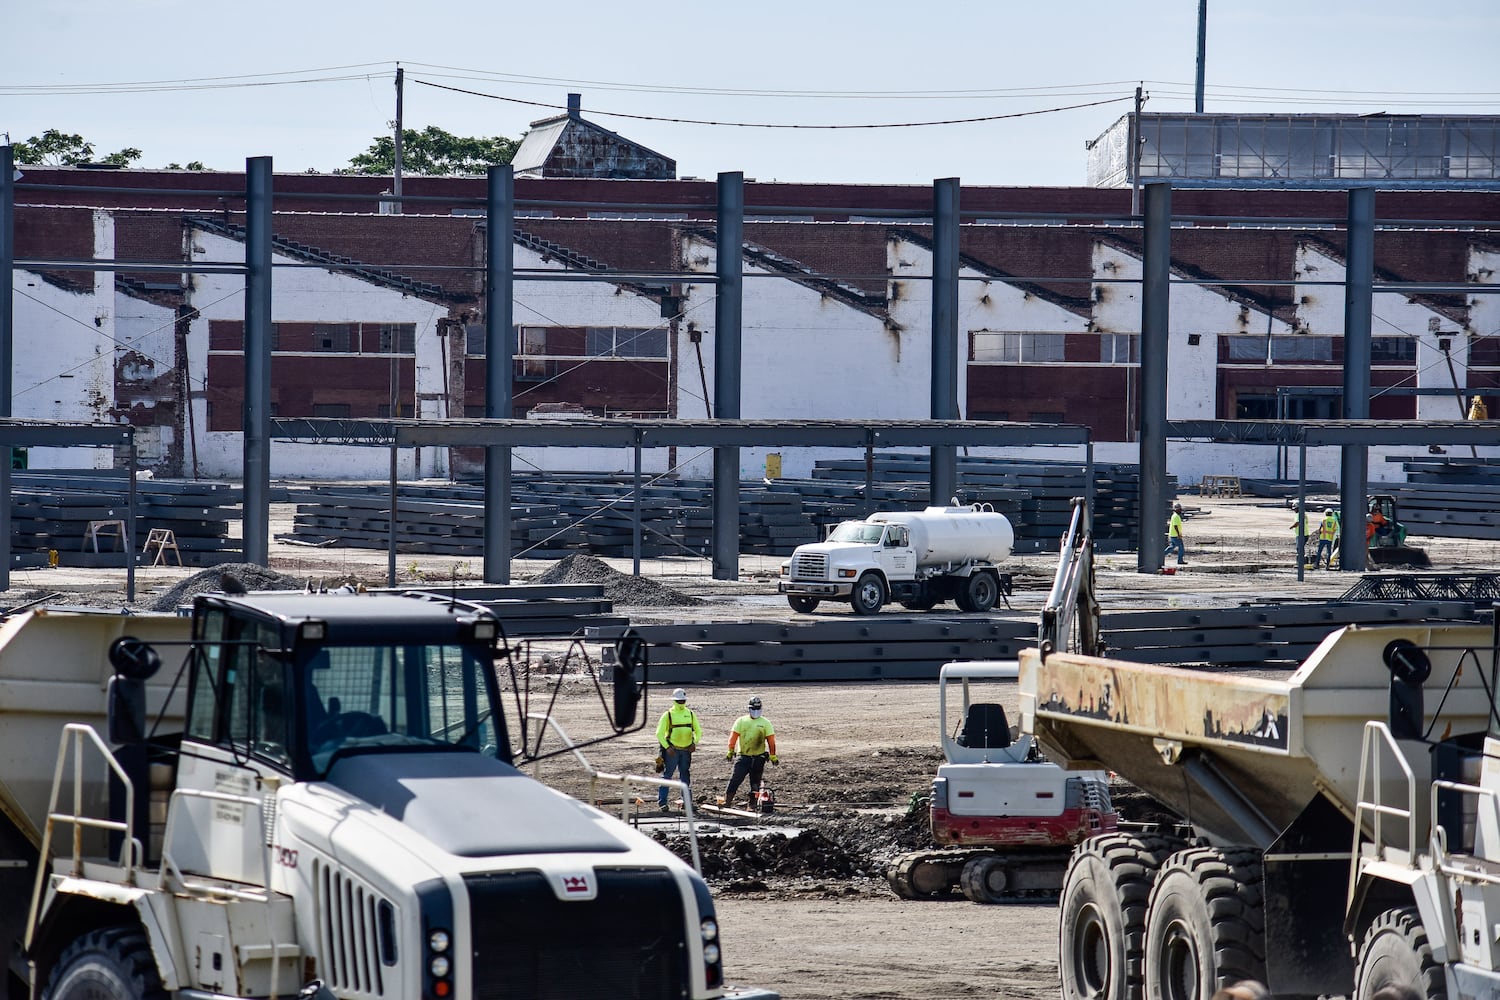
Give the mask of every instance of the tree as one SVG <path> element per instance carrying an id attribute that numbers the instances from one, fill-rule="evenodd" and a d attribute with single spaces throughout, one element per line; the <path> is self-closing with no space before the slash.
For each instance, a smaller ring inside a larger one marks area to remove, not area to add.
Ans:
<path id="1" fill-rule="evenodd" d="M 200 161 L 194 160 L 188 163 L 185 167 L 174 162 L 169 164 L 163 169 L 172 170 L 205 171 L 207 167 Z"/>
<path id="2" fill-rule="evenodd" d="M 140 149 L 128 147 L 102 157 L 94 157 L 94 143 L 86 142 L 81 135 L 62 133 L 55 129 L 49 129 L 40 136 L 34 136 L 23 142 L 15 143 L 13 147 L 14 161 L 19 164 L 44 165 L 76 165 L 90 163 L 102 163 L 120 166 L 128 166 L 143 155 Z"/>
<path id="3" fill-rule="evenodd" d="M 489 166 L 510 163 L 520 141 L 500 136 L 488 137 L 458 137 L 434 125 L 420 130 L 403 129 L 402 173 L 433 175 L 484 174 Z M 395 158 L 393 135 L 374 137 L 373 143 L 365 152 L 352 158 L 348 166 L 336 173 L 376 175 L 393 173 Z"/>

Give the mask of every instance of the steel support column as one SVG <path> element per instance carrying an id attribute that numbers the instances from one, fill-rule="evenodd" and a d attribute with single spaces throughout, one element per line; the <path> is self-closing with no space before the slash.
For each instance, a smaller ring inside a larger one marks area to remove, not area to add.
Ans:
<path id="1" fill-rule="evenodd" d="M 269 519 L 272 315 L 272 236 L 273 169 L 271 157 L 253 157 L 246 160 L 245 318 L 244 325 L 245 378 L 243 416 L 243 541 L 245 561 L 267 567 L 269 560 Z"/>
<path id="2" fill-rule="evenodd" d="M 12 417 L 14 314 L 14 246 L 15 176 L 12 145 L 0 145 L 0 417 Z M 0 591 L 10 590 L 9 573 L 12 559 L 11 544 L 11 448 L 0 448 Z"/>
<path id="3" fill-rule="evenodd" d="M 1357 188 L 1349 191 L 1345 288 L 1344 371 L 1342 418 L 1347 419 L 1365 419 L 1369 418 L 1371 347 L 1373 306 L 1375 191 L 1371 188 Z M 1340 570 L 1364 571 L 1366 558 L 1364 524 L 1368 470 L 1368 445 L 1347 443 L 1341 447 L 1341 472 L 1340 487 L 1343 531 L 1340 547 Z"/>
<path id="4" fill-rule="evenodd" d="M 1299 471 L 1297 501 L 1296 509 L 1297 513 L 1297 578 L 1299 582 L 1303 581 L 1305 576 L 1307 541 L 1306 529 L 1307 525 L 1306 493 L 1307 471 L 1306 457 L 1307 453 L 1306 445 L 1300 445 L 1299 450 Z"/>
<path id="5" fill-rule="evenodd" d="M 958 337 L 960 182 L 958 178 L 943 178 L 933 182 L 933 243 L 931 293 L 931 366 L 930 377 L 931 417 L 936 420 L 958 420 Z M 930 450 L 930 504 L 946 506 L 957 491 L 956 449 L 951 445 L 933 445 Z"/>
<path id="6" fill-rule="evenodd" d="M 741 418 L 744 177 L 742 172 L 719 173 L 717 184 L 716 296 L 714 350 L 714 417 L 720 419 Z M 718 444 L 714 450 L 712 563 L 714 579 L 733 580 L 738 579 L 739 539 L 739 447 Z"/>
<path id="7" fill-rule="evenodd" d="M 1163 181 L 1144 184 L 1144 244 L 1141 331 L 1139 424 L 1142 432 L 1139 444 L 1140 488 L 1140 538 L 1138 548 L 1138 572 L 1156 572 L 1163 566 L 1161 519 L 1167 508 L 1166 486 L 1166 443 L 1168 332 L 1169 327 L 1171 186 Z"/>
<path id="8" fill-rule="evenodd" d="M 515 200 L 513 167 L 492 165 L 487 174 L 487 205 L 485 299 L 486 378 L 485 416 L 489 419 L 511 419 L 513 402 L 513 357 L 515 352 L 514 307 L 514 228 Z M 490 445 L 485 448 L 485 495 L 484 582 L 504 584 L 510 583 L 511 529 L 511 448 L 507 445 Z"/>

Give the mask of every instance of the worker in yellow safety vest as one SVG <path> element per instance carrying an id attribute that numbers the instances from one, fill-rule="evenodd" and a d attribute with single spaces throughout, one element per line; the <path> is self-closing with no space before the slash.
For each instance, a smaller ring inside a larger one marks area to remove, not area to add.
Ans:
<path id="1" fill-rule="evenodd" d="M 677 688 L 672 692 L 673 704 L 661 715 L 656 732 L 663 765 L 661 769 L 663 778 L 670 779 L 677 775 L 684 785 L 690 785 L 691 756 L 702 738 L 702 728 L 697 714 L 686 706 L 687 696 L 685 689 Z M 661 812 L 668 811 L 668 786 L 662 785 L 658 792 L 658 805 Z"/>
<path id="2" fill-rule="evenodd" d="M 1334 508 L 1326 509 L 1318 530 L 1317 547 L 1313 564 L 1314 568 L 1321 567 L 1331 569 L 1332 558 L 1337 546 L 1340 533 L 1341 523 Z"/>

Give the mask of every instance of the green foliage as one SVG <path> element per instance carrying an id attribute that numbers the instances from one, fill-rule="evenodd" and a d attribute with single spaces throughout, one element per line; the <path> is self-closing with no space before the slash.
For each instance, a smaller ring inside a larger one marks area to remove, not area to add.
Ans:
<path id="1" fill-rule="evenodd" d="M 176 170 L 202 171 L 207 169 L 201 161 L 193 160 L 188 163 L 185 167 L 174 162 L 169 164 L 163 169 Z"/>
<path id="2" fill-rule="evenodd" d="M 95 146 L 76 134 L 65 134 L 55 129 L 49 129 L 41 135 L 13 145 L 13 155 L 16 163 L 38 165 L 75 165 L 98 162 L 127 167 L 142 156 L 142 150 L 135 148 L 127 148 L 99 157 L 94 156 Z"/>
<path id="3" fill-rule="evenodd" d="M 488 137 L 458 137 L 434 125 L 421 130 L 403 129 L 402 173 L 436 176 L 484 174 L 489 166 L 510 163 L 520 141 L 500 136 Z M 395 160 L 394 137 L 388 135 L 374 138 L 373 143 L 366 151 L 352 158 L 348 167 L 335 172 L 346 174 L 380 175 L 393 173 Z"/>

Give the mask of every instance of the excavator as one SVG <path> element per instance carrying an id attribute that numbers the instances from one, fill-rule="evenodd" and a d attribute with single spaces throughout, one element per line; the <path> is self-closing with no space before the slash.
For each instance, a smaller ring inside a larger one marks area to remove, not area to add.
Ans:
<path id="1" fill-rule="evenodd" d="M 1370 497 L 1367 510 L 1370 521 L 1376 525 L 1374 532 L 1368 536 L 1368 559 L 1371 567 L 1396 566 L 1427 568 L 1431 565 L 1429 557 L 1424 550 L 1406 544 L 1407 532 L 1405 526 L 1399 522 L 1397 504 L 1395 497 L 1387 494 L 1377 494 Z"/>
<path id="2" fill-rule="evenodd" d="M 1117 829 L 1117 814 L 1111 802 L 1107 775 L 1101 771 L 1069 771 L 1048 760 L 1033 737 L 1010 726 L 1000 702 L 986 694 L 998 682 L 1012 682 L 1018 673 L 1014 660 L 946 663 L 939 676 L 939 730 L 945 759 L 932 783 L 928 802 L 934 847 L 897 857 L 886 872 L 893 891 L 904 899 L 940 898 L 958 889 L 972 902 L 990 905 L 1060 892 L 1071 852 L 1078 842 Z M 1092 551 L 1083 500 L 1076 498 L 1069 531 L 1063 540 L 1059 567 L 1040 622 L 1040 637 L 1052 643 L 1100 653 L 1099 610 L 1094 597 Z M 950 708 L 959 721 L 950 729 Z"/>

